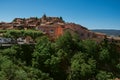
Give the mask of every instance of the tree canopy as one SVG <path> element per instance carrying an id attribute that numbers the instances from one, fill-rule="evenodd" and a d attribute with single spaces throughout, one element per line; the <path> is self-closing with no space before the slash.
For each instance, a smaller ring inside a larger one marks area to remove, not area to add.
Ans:
<path id="1" fill-rule="evenodd" d="M 33 44 L 29 45 L 28 44 L 18 45 L 17 44 L 10 47 L 6 47 L 4 48 L 0 47 L 0 80 L 107 80 L 116 78 L 120 78 L 120 53 L 118 49 L 118 45 L 117 44 L 113 42 L 109 42 L 106 39 L 99 43 L 94 42 L 96 41 L 90 40 L 80 40 L 76 33 L 76 35 L 72 35 L 68 32 L 66 32 L 56 40 L 54 41 L 50 41 L 48 37 L 44 36 L 40 37 L 34 45 Z M 14 37 L 16 38 L 20 36 L 24 36 L 29 35 L 33 37 L 33 38 L 37 38 L 38 35 L 41 35 L 41 32 L 33 31 L 34 32 L 28 31 L 29 32 L 23 31 L 6 31 L 7 32 L 3 36 L 10 37 Z"/>

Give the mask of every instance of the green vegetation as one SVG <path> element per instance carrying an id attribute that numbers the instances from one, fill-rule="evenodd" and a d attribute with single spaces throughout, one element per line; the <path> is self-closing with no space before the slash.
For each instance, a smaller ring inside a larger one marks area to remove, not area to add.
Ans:
<path id="1" fill-rule="evenodd" d="M 54 42 L 49 40 L 46 36 L 44 36 L 38 39 L 36 44 L 35 45 L 31 44 L 27 45 L 28 44 L 20 45 L 14 45 L 10 47 L 0 49 L 0 80 L 111 80 L 115 78 L 120 78 L 120 53 L 118 50 L 117 52 L 117 47 L 115 43 L 109 43 L 107 39 L 100 43 L 96 43 L 95 41 L 89 40 L 80 40 L 77 35 L 72 35 L 68 32 L 67 32 L 62 36 L 60 37 L 56 40 Z M 23 31 L 17 31 L 14 33 L 11 32 L 13 31 L 9 31 L 5 33 L 5 35 L 9 33 L 10 37 L 14 37 L 14 38 L 18 37 L 19 33 L 23 33 L 24 34 L 20 36 L 25 36 L 27 32 Z M 37 35 L 32 33 L 34 32 L 30 32 L 30 34 L 29 35 L 36 39 L 35 35 Z"/>
<path id="2" fill-rule="evenodd" d="M 15 39 L 19 37 L 23 37 L 30 36 L 34 39 L 35 39 L 43 35 L 43 33 L 39 31 L 35 30 L 0 30 L 0 33 L 4 34 L 3 35 L 3 37 L 15 38 Z"/>

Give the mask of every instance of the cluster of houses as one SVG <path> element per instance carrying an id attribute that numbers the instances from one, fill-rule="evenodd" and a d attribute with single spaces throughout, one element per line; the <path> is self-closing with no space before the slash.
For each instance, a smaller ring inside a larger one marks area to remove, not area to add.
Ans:
<path id="1" fill-rule="evenodd" d="M 63 23 L 65 22 L 61 19 L 63 18 L 57 17 L 48 17 L 45 15 L 43 15 L 42 18 L 33 17 L 27 18 L 16 18 L 11 22 L 10 23 L 2 22 L 0 24 L 0 30 L 9 29 L 36 29 L 38 26 L 43 25 L 49 24 L 47 25 L 52 24 L 59 23 Z"/>
<path id="2" fill-rule="evenodd" d="M 22 37 L 16 38 L 18 39 L 8 38 L 0 37 L 0 46 L 10 46 L 14 44 L 35 44 L 34 40 L 29 36 L 28 36 L 24 38 Z"/>
<path id="3" fill-rule="evenodd" d="M 77 24 L 71 23 L 67 23 L 63 21 L 62 17 L 48 17 L 45 15 L 43 15 L 42 18 L 33 17 L 25 19 L 26 18 L 16 18 L 10 23 L 1 22 L 0 24 L 0 28 L 1 30 L 8 29 L 26 29 L 24 30 L 30 29 L 34 29 L 39 30 L 41 31 L 51 39 L 53 40 L 64 34 L 65 31 L 69 31 L 71 34 L 76 33 L 79 35 L 80 39 L 90 39 L 94 40 L 98 42 L 102 41 L 103 39 L 107 37 L 107 35 L 102 33 L 93 32 L 82 26 Z M 21 41 L 18 43 L 23 44 L 20 42 L 25 42 L 25 40 L 21 39 L 20 39 L 16 42 Z M 116 42 L 120 42 L 117 40 L 120 40 L 115 38 L 113 39 L 118 41 Z M 112 40 L 110 39 L 112 38 L 108 37 L 109 40 Z"/>

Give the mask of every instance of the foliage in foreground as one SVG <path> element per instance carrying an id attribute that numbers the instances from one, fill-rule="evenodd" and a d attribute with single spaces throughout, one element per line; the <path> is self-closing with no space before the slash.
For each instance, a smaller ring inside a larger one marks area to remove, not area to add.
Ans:
<path id="1" fill-rule="evenodd" d="M 51 42 L 47 37 L 41 37 L 38 41 L 36 45 L 15 45 L 11 47 L 7 48 L 1 48 L 0 51 L 0 80 L 89 80 L 106 80 L 113 79 L 117 77 L 119 78 L 120 76 L 120 55 L 119 51 L 115 50 L 117 49 L 117 47 L 115 43 L 110 43 L 105 39 L 103 42 L 99 43 L 99 44 L 91 40 L 85 40 L 83 41 L 78 38 L 77 35 L 71 35 L 70 33 L 66 32 L 63 36 L 59 37 L 55 42 Z"/>
<path id="2" fill-rule="evenodd" d="M 0 33 L 4 34 L 3 35 L 3 37 L 5 37 L 17 39 L 19 37 L 23 37 L 30 36 L 34 39 L 36 39 L 36 38 L 41 36 L 42 34 L 43 36 L 43 33 L 39 31 L 35 30 L 0 30 Z"/>

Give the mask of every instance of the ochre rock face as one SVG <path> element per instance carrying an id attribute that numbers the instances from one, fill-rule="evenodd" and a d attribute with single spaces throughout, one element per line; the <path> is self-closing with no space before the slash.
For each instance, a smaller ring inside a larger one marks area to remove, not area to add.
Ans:
<path id="1" fill-rule="evenodd" d="M 59 27 L 57 27 L 55 32 L 56 38 L 62 35 L 63 35 L 63 31 L 64 27 L 63 29 L 60 25 Z"/>

